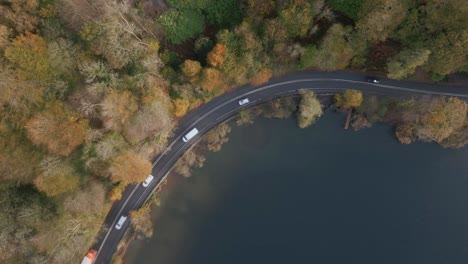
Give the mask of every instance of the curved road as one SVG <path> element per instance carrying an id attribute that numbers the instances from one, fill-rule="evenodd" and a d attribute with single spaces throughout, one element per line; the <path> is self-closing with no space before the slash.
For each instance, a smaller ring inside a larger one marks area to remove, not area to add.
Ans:
<path id="1" fill-rule="evenodd" d="M 113 228 L 121 215 L 128 215 L 130 211 L 140 208 L 149 197 L 180 156 L 205 133 L 218 124 L 237 113 L 241 109 L 253 106 L 279 96 L 297 93 L 297 89 L 310 89 L 319 94 L 334 93 L 349 89 L 355 89 L 367 94 L 377 94 L 381 95 L 407 97 L 421 95 L 434 95 L 455 96 L 468 102 L 468 87 L 441 85 L 384 79 L 380 79 L 380 84 L 366 83 L 366 75 L 347 72 L 295 72 L 272 80 L 266 84 L 259 87 L 253 87 L 249 85 L 242 86 L 231 92 L 226 93 L 201 106 L 188 114 L 179 122 L 169 146 L 165 152 L 153 160 L 152 174 L 155 178 L 146 189 L 140 184 L 130 185 L 124 192 L 121 200 L 113 204 L 103 225 L 104 234 L 94 246 L 98 251 L 95 264 L 110 263 L 117 246 L 130 223 L 129 218 L 120 230 Z M 187 143 L 182 141 L 181 137 L 194 127 L 201 132 Z M 238 100 L 247 96 L 251 103 L 239 107 Z"/>

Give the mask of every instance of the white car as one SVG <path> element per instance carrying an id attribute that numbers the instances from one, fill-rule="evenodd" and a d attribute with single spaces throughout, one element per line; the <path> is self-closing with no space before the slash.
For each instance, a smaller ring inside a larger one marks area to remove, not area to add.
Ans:
<path id="1" fill-rule="evenodd" d="M 192 138 L 200 132 L 195 128 L 192 129 L 192 130 L 188 132 L 185 136 L 183 136 L 182 140 L 185 142 L 187 142 Z"/>
<path id="2" fill-rule="evenodd" d="M 126 221 L 127 220 L 127 216 L 121 216 L 119 220 L 115 226 L 116 229 L 119 230 L 120 230 L 123 225 Z"/>
<path id="3" fill-rule="evenodd" d="M 154 176 L 150 175 L 148 175 L 148 176 L 143 183 L 142 182 L 143 187 L 147 187 L 151 182 L 154 178 Z"/>
<path id="4" fill-rule="evenodd" d="M 248 98 L 244 98 L 240 100 L 238 101 L 240 102 L 238 102 L 241 106 L 250 102 Z"/>

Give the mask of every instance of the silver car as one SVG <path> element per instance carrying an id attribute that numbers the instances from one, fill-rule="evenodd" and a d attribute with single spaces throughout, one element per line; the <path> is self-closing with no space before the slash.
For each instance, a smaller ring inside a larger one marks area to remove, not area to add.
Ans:
<path id="1" fill-rule="evenodd" d="M 238 101 L 240 102 L 238 102 L 241 106 L 246 104 L 250 102 L 248 98 L 244 98 L 240 100 Z"/>

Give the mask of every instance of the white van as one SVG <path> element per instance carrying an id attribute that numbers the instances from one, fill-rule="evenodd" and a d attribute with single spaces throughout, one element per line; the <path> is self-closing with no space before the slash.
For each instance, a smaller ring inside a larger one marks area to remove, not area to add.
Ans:
<path id="1" fill-rule="evenodd" d="M 147 187 L 151 182 L 154 178 L 154 176 L 150 175 L 148 175 L 148 176 L 143 183 L 142 182 L 143 187 Z"/>
<path id="2" fill-rule="evenodd" d="M 196 135 L 197 135 L 199 131 L 195 128 L 194 128 L 188 132 L 185 136 L 183 136 L 182 140 L 185 142 L 187 142 Z"/>
<path id="3" fill-rule="evenodd" d="M 120 230 L 123 225 L 126 221 L 127 220 L 127 216 L 121 216 L 116 225 L 115 226 L 116 229 L 119 230 Z"/>

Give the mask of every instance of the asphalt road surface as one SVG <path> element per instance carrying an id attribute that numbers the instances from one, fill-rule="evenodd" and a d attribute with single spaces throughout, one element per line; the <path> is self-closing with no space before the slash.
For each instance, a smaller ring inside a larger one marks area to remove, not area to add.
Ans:
<path id="1" fill-rule="evenodd" d="M 115 225 L 121 215 L 128 215 L 130 211 L 140 208 L 149 197 L 180 156 L 204 134 L 216 125 L 233 116 L 242 109 L 248 108 L 267 101 L 275 97 L 298 93 L 297 89 L 309 89 L 318 94 L 332 94 L 349 89 L 359 90 L 366 94 L 371 94 L 402 97 L 429 95 L 455 96 L 468 102 L 468 87 L 443 85 L 405 81 L 399 81 L 387 79 L 380 79 L 380 84 L 368 83 L 365 75 L 356 73 L 344 72 L 295 72 L 272 80 L 266 84 L 258 87 L 253 87 L 249 85 L 242 86 L 235 90 L 224 94 L 190 112 L 179 122 L 174 134 L 166 151 L 154 159 L 152 173 L 154 179 L 146 188 L 139 184 L 129 185 L 124 192 L 121 200 L 114 203 L 103 224 L 103 234 L 92 248 L 99 250 L 94 264 L 110 263 L 117 246 L 130 223 L 129 217 L 120 230 L 115 229 Z M 201 132 L 186 143 L 181 138 L 194 126 Z M 251 102 L 240 107 L 238 100 L 248 98 Z"/>

